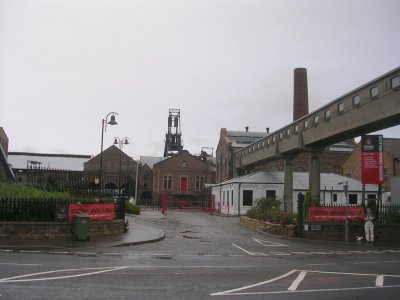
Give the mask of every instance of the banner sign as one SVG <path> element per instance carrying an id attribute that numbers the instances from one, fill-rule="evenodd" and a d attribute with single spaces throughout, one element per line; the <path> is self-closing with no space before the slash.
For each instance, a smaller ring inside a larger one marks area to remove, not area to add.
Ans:
<path id="1" fill-rule="evenodd" d="M 346 219 L 346 207 L 308 207 L 308 221 L 311 222 L 344 222 Z M 355 221 L 364 219 L 364 207 L 348 207 L 347 215 L 349 220 Z"/>
<path id="2" fill-rule="evenodd" d="M 365 136 L 362 136 L 361 141 L 361 180 L 363 184 L 383 184 L 384 180 L 384 176 L 383 139 L 383 135 L 369 135 Z"/>
<path id="3" fill-rule="evenodd" d="M 73 220 L 74 216 L 79 215 L 85 215 L 89 216 L 89 221 L 112 221 L 114 218 L 114 203 L 108 203 L 106 204 L 69 204 L 68 209 L 68 221 L 70 224 Z"/>

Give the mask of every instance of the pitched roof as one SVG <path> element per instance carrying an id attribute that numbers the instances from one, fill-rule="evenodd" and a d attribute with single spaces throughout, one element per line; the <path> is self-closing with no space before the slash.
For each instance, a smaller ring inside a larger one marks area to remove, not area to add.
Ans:
<path id="1" fill-rule="evenodd" d="M 400 139 L 394 138 L 384 138 L 383 141 L 383 150 L 388 152 L 392 154 L 395 158 L 400 158 Z"/>
<path id="2" fill-rule="evenodd" d="M 280 171 L 274 172 L 269 172 L 259 171 L 254 173 L 229 180 L 213 186 L 241 183 L 256 184 L 284 184 L 284 172 Z M 341 183 L 347 182 L 349 191 L 362 191 L 362 183 L 357 180 L 343 176 L 331 173 L 321 173 L 320 188 L 322 192 L 325 189 L 339 191 L 343 190 L 343 184 L 338 184 Z M 293 172 L 293 190 L 309 190 L 309 172 Z M 378 187 L 375 185 L 365 185 L 365 191 L 377 191 Z"/>
<path id="3" fill-rule="evenodd" d="M 142 165 L 146 165 L 146 164 L 152 169 L 153 169 L 153 165 L 157 163 L 166 159 L 168 158 L 166 157 L 158 157 L 144 156 L 140 156 L 140 163 L 141 161 Z"/>
<path id="4" fill-rule="evenodd" d="M 271 133 L 265 132 L 260 132 L 240 131 L 227 131 L 226 130 L 229 141 L 230 142 L 232 143 L 232 147 L 244 147 L 260 139 L 269 135 Z"/>

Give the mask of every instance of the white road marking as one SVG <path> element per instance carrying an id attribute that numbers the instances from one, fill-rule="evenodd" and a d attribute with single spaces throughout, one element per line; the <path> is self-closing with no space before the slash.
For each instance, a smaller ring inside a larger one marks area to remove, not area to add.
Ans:
<path id="1" fill-rule="evenodd" d="M 86 276 L 92 275 L 119 270 L 129 268 L 125 266 L 121 267 L 91 268 L 73 269 L 69 269 L 49 271 L 29 274 L 17 276 L 0 279 L 0 283 L 15 282 L 23 282 L 38 281 L 53 280 L 71 278 Z M 93 272 L 72 275 L 60 276 L 51 277 L 37 278 L 26 278 L 41 275 L 59 273 L 65 272 L 86 271 L 93 271 Z"/>
<path id="2" fill-rule="evenodd" d="M 252 256 L 254 256 L 254 253 L 251 252 L 246 250 L 246 249 L 243 248 L 233 243 L 231 244 L 236 247 L 246 253 Z"/>
<path id="3" fill-rule="evenodd" d="M 258 243 L 266 247 L 288 247 L 288 245 L 284 244 L 277 243 L 269 241 L 262 240 L 260 239 L 253 238 L 251 239 Z"/>
<path id="4" fill-rule="evenodd" d="M 301 271 L 298 276 L 293 282 L 289 288 L 287 289 L 290 291 L 296 291 L 299 285 L 304 279 L 307 274 L 307 272 L 303 271 Z"/>
<path id="5" fill-rule="evenodd" d="M 380 275 L 376 277 L 376 281 L 375 286 L 380 287 L 382 287 L 384 283 L 384 276 L 382 275 Z"/>
<path id="6" fill-rule="evenodd" d="M 334 265 L 338 265 L 335 263 L 321 263 L 319 264 L 315 263 L 317 264 L 308 264 L 306 265 L 313 266 L 321 266 Z"/>
<path id="7" fill-rule="evenodd" d="M 369 262 L 356 262 L 352 264 L 374 264 L 389 263 L 400 263 L 400 261 L 373 261 Z"/>
<path id="8" fill-rule="evenodd" d="M 210 294 L 212 296 L 217 296 L 226 295 L 234 293 L 236 296 L 237 294 L 236 292 L 255 287 L 273 282 L 278 280 L 289 276 L 296 272 L 296 270 L 292 270 L 285 274 L 269 280 L 258 283 L 251 285 L 246 286 L 239 288 L 234 289 L 222 292 L 221 292 Z"/>
<path id="9" fill-rule="evenodd" d="M 251 295 L 274 294 L 295 293 L 318 292 L 338 291 L 359 290 L 364 290 L 378 288 L 387 288 L 400 287 L 398 284 L 394 285 L 383 285 L 384 281 L 384 277 L 389 277 L 400 278 L 400 275 L 391 275 L 356 273 L 334 272 L 317 271 L 307 270 L 293 270 L 285 274 L 266 281 L 238 288 L 216 293 L 210 294 L 212 296 L 221 296 L 230 295 L 234 296 L 241 295 Z M 297 290 L 298 286 L 305 277 L 307 273 L 331 274 L 342 275 L 367 276 L 372 276 L 376 277 L 375 284 L 374 286 L 361 287 L 343 288 L 314 289 L 306 290 Z M 292 284 L 287 290 L 275 291 L 253 292 L 241 292 L 244 290 L 263 285 L 282 279 L 291 275 L 296 272 L 300 272 L 296 279 Z"/>
<path id="10" fill-rule="evenodd" d="M 43 264 L 29 264 L 13 263 L 0 263 L 0 265 L 8 265 L 23 266 L 40 266 Z"/>

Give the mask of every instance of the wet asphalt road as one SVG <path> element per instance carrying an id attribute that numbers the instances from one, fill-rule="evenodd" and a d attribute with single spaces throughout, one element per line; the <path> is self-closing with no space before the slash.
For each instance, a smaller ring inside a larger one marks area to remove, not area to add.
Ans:
<path id="1" fill-rule="evenodd" d="M 213 216 L 197 212 L 169 212 L 166 219 L 149 219 L 138 217 L 136 221 L 145 225 L 163 229 L 166 236 L 164 240 L 156 243 L 133 246 L 98 249 L 83 249 L 67 255 L 60 249 L 51 254 L 44 252 L 0 252 L 0 299 L 234 299 L 380 299 L 388 297 L 395 299 L 400 291 L 400 250 L 393 248 L 381 248 L 360 244 L 328 243 L 294 239 L 290 240 L 272 237 L 240 226 L 238 218 Z"/>

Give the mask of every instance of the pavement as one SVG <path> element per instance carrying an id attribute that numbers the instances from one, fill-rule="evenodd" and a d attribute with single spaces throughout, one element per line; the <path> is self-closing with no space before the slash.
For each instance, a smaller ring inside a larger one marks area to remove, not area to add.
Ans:
<path id="1" fill-rule="evenodd" d="M 164 239 L 165 235 L 164 231 L 162 229 L 150 227 L 139 223 L 138 220 L 155 219 L 164 219 L 167 217 L 157 210 L 142 210 L 140 215 L 126 215 L 126 219 L 129 223 L 129 229 L 127 233 L 122 234 L 115 236 L 109 236 L 97 238 L 93 238 L 87 241 L 65 240 L 34 240 L 4 239 L 0 239 L 0 251 L 32 251 L 45 250 L 76 249 L 120 247 L 134 245 L 156 242 Z M 382 246 L 400 247 L 400 239 L 394 239 L 390 241 L 375 241 L 371 246 L 381 247 Z M 348 244 L 360 245 L 365 243 L 351 240 Z M 334 242 L 322 241 L 320 242 L 333 243 L 342 243 L 338 241 Z M 320 240 L 308 240 L 315 243 L 315 242 Z"/>
<path id="2" fill-rule="evenodd" d="M 165 235 L 163 230 L 146 226 L 135 221 L 139 218 L 148 219 L 162 219 L 166 217 L 159 211 L 153 210 L 143 210 L 139 216 L 133 215 L 126 215 L 126 219 L 129 223 L 129 229 L 127 233 L 122 234 L 115 236 L 109 236 L 89 239 L 88 241 L 64 240 L 34 240 L 4 239 L 0 239 L 0 249 L 5 250 L 20 250 L 22 249 L 28 251 L 47 250 L 69 248 L 77 249 L 82 248 L 97 248 L 118 247 L 142 244 L 147 243 L 156 242 L 164 239 Z"/>

